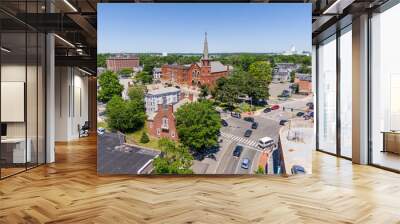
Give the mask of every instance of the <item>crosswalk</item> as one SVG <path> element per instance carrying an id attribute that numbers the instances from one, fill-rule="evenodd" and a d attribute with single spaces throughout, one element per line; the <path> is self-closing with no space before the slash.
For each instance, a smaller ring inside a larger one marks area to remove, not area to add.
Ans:
<path id="1" fill-rule="evenodd" d="M 227 138 L 240 143 L 244 145 L 248 146 L 248 147 L 261 152 L 262 151 L 264 151 L 257 147 L 258 143 L 257 141 L 248 138 L 242 137 L 241 137 L 226 133 L 222 132 L 221 131 L 221 136 L 225 138 Z"/>

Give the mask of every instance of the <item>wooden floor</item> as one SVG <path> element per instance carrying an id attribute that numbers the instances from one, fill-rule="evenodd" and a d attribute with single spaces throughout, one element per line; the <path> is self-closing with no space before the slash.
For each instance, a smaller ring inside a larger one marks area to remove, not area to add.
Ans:
<path id="1" fill-rule="evenodd" d="M 68 144 L 57 144 L 56 164 L 40 167 L 0 181 L 0 223 L 165 223 L 373 223 L 400 223 L 400 175 L 372 167 L 353 165 L 347 160 L 340 159 L 321 153 L 314 153 L 313 170 L 314 174 L 309 176 L 298 176 L 289 178 L 268 176 L 186 177 L 129 177 L 125 176 L 99 177 L 96 173 L 96 150 L 95 137 Z"/>

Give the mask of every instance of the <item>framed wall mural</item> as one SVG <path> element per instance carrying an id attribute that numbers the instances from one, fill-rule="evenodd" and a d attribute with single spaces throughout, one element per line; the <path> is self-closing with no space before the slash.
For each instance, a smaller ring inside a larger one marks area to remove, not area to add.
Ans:
<path id="1" fill-rule="evenodd" d="M 128 3 L 116 4 L 100 3 L 98 7 L 98 169 L 99 175 L 120 174 L 242 174 L 277 175 L 310 174 L 312 170 L 311 164 L 314 145 L 314 97 L 312 89 L 311 64 L 311 4 L 132 4 Z"/>

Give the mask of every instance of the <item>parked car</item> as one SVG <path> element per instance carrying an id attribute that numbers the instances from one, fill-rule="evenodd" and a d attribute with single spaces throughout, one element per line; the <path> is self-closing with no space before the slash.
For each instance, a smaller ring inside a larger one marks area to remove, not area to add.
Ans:
<path id="1" fill-rule="evenodd" d="M 244 158 L 246 159 L 243 159 L 241 166 L 243 169 L 248 169 L 249 168 L 250 160 L 248 158 Z"/>
<path id="2" fill-rule="evenodd" d="M 305 174 L 305 170 L 304 167 L 298 165 L 294 165 L 293 167 L 292 165 L 291 172 L 293 174 Z"/>
<path id="3" fill-rule="evenodd" d="M 249 129 L 245 131 L 244 136 L 245 137 L 250 137 L 252 133 L 252 130 Z"/>
<path id="4" fill-rule="evenodd" d="M 241 157 L 240 156 L 243 150 L 243 146 L 239 145 L 237 145 L 234 150 L 233 152 L 233 156 L 237 157 Z"/>
<path id="5" fill-rule="evenodd" d="M 314 108 L 314 106 L 313 102 L 309 102 L 305 105 L 311 110 L 315 109 Z"/>
<path id="6" fill-rule="evenodd" d="M 231 116 L 237 118 L 241 119 L 239 118 L 241 118 L 241 114 L 236 112 L 231 112 Z"/>
<path id="7" fill-rule="evenodd" d="M 279 124 L 281 125 L 285 125 L 288 121 L 289 120 L 280 120 Z"/>
<path id="8" fill-rule="evenodd" d="M 259 99 L 255 100 L 251 102 L 249 102 L 256 106 L 264 106 L 268 105 L 268 104 L 267 100 L 263 99 Z"/>
<path id="9" fill-rule="evenodd" d="M 100 136 L 104 134 L 105 134 L 105 128 L 100 127 L 100 128 L 97 129 L 98 136 L 99 134 Z"/>
<path id="10" fill-rule="evenodd" d="M 298 117 L 300 117 L 304 115 L 304 112 L 299 112 L 295 115 Z"/>
<path id="11" fill-rule="evenodd" d="M 252 129 L 257 129 L 258 127 L 258 122 L 253 122 L 251 126 Z"/>
<path id="12" fill-rule="evenodd" d="M 266 108 L 262 111 L 265 113 L 271 112 L 271 108 L 267 107 L 269 108 Z"/>
<path id="13" fill-rule="evenodd" d="M 280 108 L 280 106 L 276 104 L 272 106 L 271 105 L 271 110 L 276 110 Z"/>
<path id="14" fill-rule="evenodd" d="M 290 91 L 288 90 L 283 90 L 281 94 L 281 95 L 278 96 L 280 97 L 290 97 Z"/>
<path id="15" fill-rule="evenodd" d="M 227 125 L 228 127 L 228 124 L 226 120 L 222 119 L 221 122 L 222 126 L 226 127 Z"/>
<path id="16" fill-rule="evenodd" d="M 252 117 L 244 117 L 244 120 L 250 122 L 254 122 L 254 118 Z"/>
<path id="17" fill-rule="evenodd" d="M 309 112 L 307 113 L 303 116 L 305 120 L 309 120 L 309 119 L 313 118 L 314 113 L 313 112 Z"/>

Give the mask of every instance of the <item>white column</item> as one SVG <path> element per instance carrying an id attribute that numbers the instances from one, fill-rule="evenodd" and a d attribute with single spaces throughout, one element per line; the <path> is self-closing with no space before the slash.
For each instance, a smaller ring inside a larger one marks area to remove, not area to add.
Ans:
<path id="1" fill-rule="evenodd" d="M 46 55 L 46 64 L 47 62 L 46 73 L 46 116 L 47 114 L 46 121 L 46 163 L 51 163 L 55 161 L 55 147 L 54 143 L 55 129 L 55 43 L 53 34 L 47 34 L 46 39 L 47 50 Z"/>
<path id="2" fill-rule="evenodd" d="M 314 116 L 316 119 L 317 113 L 316 94 L 317 92 L 316 79 L 317 81 L 317 50 L 316 45 L 312 45 L 312 88 L 313 96 L 314 112 Z M 316 129 L 317 131 L 316 123 L 315 121 L 314 124 L 314 136 L 317 136 Z M 317 141 L 316 139 L 314 142 L 314 151 L 317 147 L 316 143 Z"/>
<path id="3" fill-rule="evenodd" d="M 353 63 L 352 70 L 353 75 L 352 80 L 352 92 L 353 96 L 352 105 L 352 159 L 354 163 L 361 164 L 368 164 L 368 16 L 365 14 L 353 19 L 352 30 L 352 53 L 353 51 L 352 60 Z"/>

